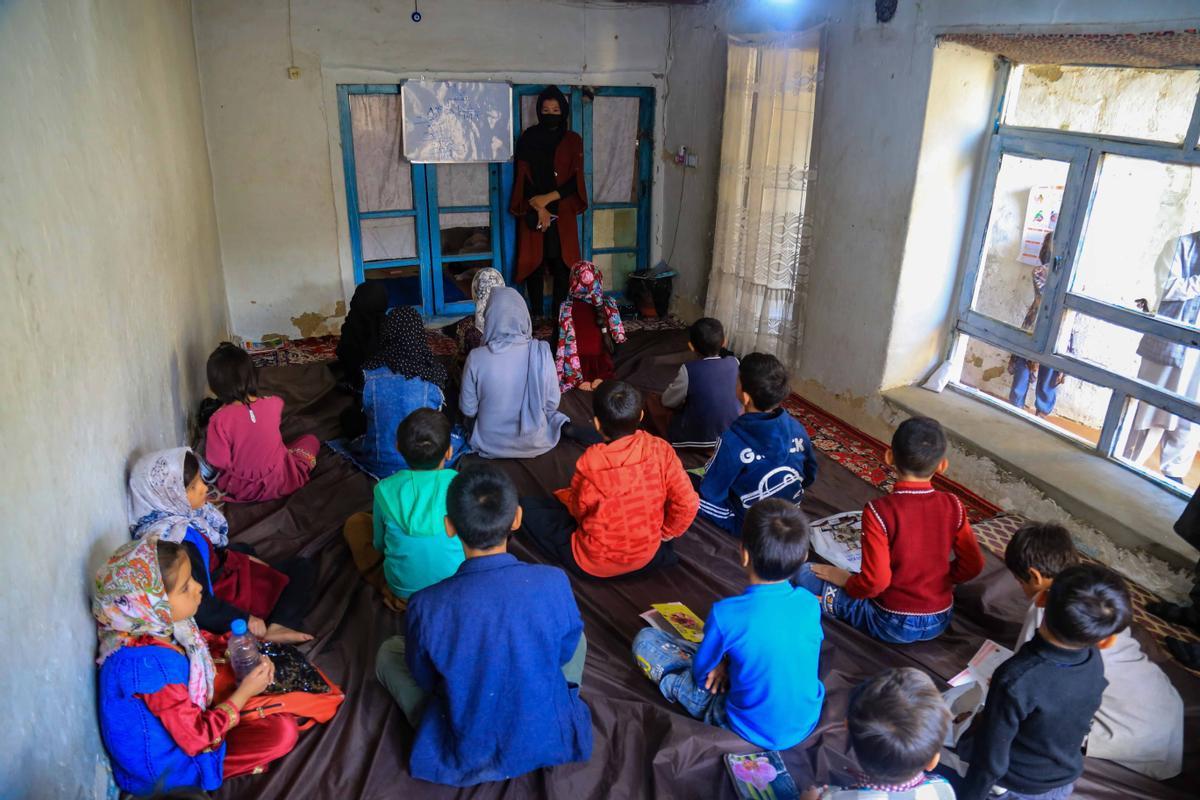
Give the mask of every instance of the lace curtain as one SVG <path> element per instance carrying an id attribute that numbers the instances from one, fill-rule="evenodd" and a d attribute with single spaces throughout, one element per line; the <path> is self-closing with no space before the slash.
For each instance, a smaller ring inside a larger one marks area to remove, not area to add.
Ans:
<path id="1" fill-rule="evenodd" d="M 705 314 L 722 320 L 732 348 L 740 352 L 761 351 L 775 354 L 785 365 L 794 364 L 801 344 L 812 238 L 811 210 L 807 199 L 816 173 L 812 156 L 813 134 L 820 77 L 821 28 L 761 43 L 731 37 L 728 46 L 728 65 L 713 262 Z"/>

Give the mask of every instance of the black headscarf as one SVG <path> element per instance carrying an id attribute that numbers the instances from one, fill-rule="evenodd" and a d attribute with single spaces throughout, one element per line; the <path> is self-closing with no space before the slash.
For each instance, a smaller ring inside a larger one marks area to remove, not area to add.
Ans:
<path id="1" fill-rule="evenodd" d="M 516 158 L 529 163 L 533 190 L 537 194 L 549 193 L 557 189 L 558 183 L 554 173 L 554 157 L 556 149 L 569 127 L 570 112 L 568 100 L 558 87 L 552 85 L 546 87 L 537 97 L 536 112 L 539 122 L 524 131 L 518 140 L 516 147 Z M 541 108 L 546 100 L 556 100 L 561 110 L 561 118 L 557 127 L 549 127 Z"/>
<path id="2" fill-rule="evenodd" d="M 383 322 L 377 354 L 364 364 L 365 370 L 386 366 L 394 373 L 401 374 L 408 378 L 420 378 L 445 390 L 447 379 L 447 373 L 444 365 L 436 360 L 429 347 L 426 331 L 417 311 L 412 306 L 399 306 L 388 313 Z"/>
<path id="3" fill-rule="evenodd" d="M 336 351 L 337 357 L 349 377 L 357 376 L 361 381 L 360 373 L 363 363 L 374 355 L 378 346 L 380 330 L 387 312 L 389 301 L 385 285 L 378 281 L 365 281 L 356 287 L 350 303 L 350 308 L 341 329 L 341 335 Z"/>

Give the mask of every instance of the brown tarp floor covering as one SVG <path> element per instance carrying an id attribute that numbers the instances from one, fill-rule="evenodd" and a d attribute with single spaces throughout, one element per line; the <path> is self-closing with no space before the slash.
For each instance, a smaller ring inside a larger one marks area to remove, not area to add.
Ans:
<path id="1" fill-rule="evenodd" d="M 676 543 L 681 565 L 644 578 L 594 582 L 573 581 L 589 644 L 582 693 L 592 712 L 595 745 L 589 761 L 536 772 L 505 782 L 457 790 L 412 779 L 406 766 L 412 730 L 374 675 L 375 652 L 384 639 L 403 630 L 403 616 L 390 612 L 357 572 L 341 536 L 342 523 L 352 512 L 370 510 L 372 480 L 329 451 L 323 450 L 311 482 L 287 500 L 226 508 L 236 540 L 252 544 L 268 559 L 302 554 L 319 560 L 318 595 L 306 627 L 317 636 L 309 655 L 344 691 L 347 699 L 333 720 L 301 734 L 298 746 L 265 774 L 228 780 L 216 796 L 223 798 L 570 798 L 735 798 L 721 761 L 724 753 L 757 750 L 732 733 L 707 726 L 667 703 L 633 665 L 629 645 L 643 622 L 637 617 L 653 602 L 682 601 L 703 618 L 715 600 L 740 592 L 744 585 L 734 539 L 699 521 Z M 955 620 L 947 633 L 931 643 L 887 647 L 836 621 L 825 620 L 820 673 L 828 693 L 820 725 L 803 744 L 782 754 L 800 786 L 853 766 L 843 723 L 850 687 L 888 666 L 917 666 L 943 681 L 960 671 L 986 637 L 1011 646 L 1026 602 L 1000 560 L 989 554 L 983 575 L 958 589 Z M 1090 759 L 1074 796 L 1082 799 L 1197 798 L 1200 785 L 1200 681 L 1144 640 L 1184 696 L 1187 707 L 1185 773 L 1168 783 L 1158 783 L 1109 762 Z M 328 367 L 317 364 L 262 369 L 260 384 L 286 399 L 285 437 L 313 431 L 323 439 L 338 435 L 337 416 L 348 400 L 335 391 Z M 662 391 L 677 369 L 686 340 L 685 332 L 635 334 L 618 357 L 618 376 L 646 390 Z M 819 453 L 820 473 L 804 504 L 812 518 L 860 508 L 879 491 Z M 566 441 L 537 460 L 497 462 L 514 478 L 522 495 L 543 495 L 568 483 L 582 447 Z M 590 420 L 590 394 L 576 391 L 566 395 L 561 406 L 577 423 Z M 546 562 L 528 543 L 514 538 L 510 548 L 521 560 Z"/>

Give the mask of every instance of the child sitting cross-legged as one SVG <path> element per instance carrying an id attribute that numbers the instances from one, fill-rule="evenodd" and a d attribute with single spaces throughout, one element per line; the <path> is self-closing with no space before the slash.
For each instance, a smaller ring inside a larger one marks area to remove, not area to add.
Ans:
<path id="1" fill-rule="evenodd" d="M 644 412 L 641 392 L 622 381 L 606 381 L 596 390 L 593 400 L 596 427 L 605 441 L 588 448 L 579 460 L 570 487 L 556 491 L 556 499 L 523 498 L 524 522 L 521 529 L 546 553 L 577 575 L 606 578 L 677 564 L 671 541 L 684 533 L 695 517 L 699 500 L 678 457 L 669 443 L 637 428 Z"/>
<path id="2" fill-rule="evenodd" d="M 274 679 L 274 665 L 264 656 L 226 700 L 213 705 L 215 667 L 207 644 L 192 617 L 200 605 L 202 590 L 183 547 L 153 533 L 120 547 L 97 574 L 92 609 L 98 625 L 100 674 L 97 688 L 101 737 L 112 762 L 113 778 L 122 791 L 138 796 L 185 786 L 216 790 L 225 778 L 261 771 L 295 746 L 299 729 L 294 714 L 240 715 L 248 700 L 263 692 Z"/>
<path id="3" fill-rule="evenodd" d="M 566 574 L 559 568 L 522 563 L 506 552 L 508 537 L 520 526 L 521 514 L 516 489 L 509 478 L 493 467 L 475 467 L 461 471 L 452 481 L 447 496 L 446 535 L 459 537 L 466 558 L 454 575 L 411 595 L 406 616 L 407 634 L 385 640 L 377 655 L 376 673 L 416 730 L 409 767 L 414 778 L 457 786 L 507 779 L 539 768 L 588 759 L 592 746 L 591 713 L 579 695 L 586 648 L 581 619 Z"/>
<path id="4" fill-rule="evenodd" d="M 950 727 L 951 713 L 930 677 L 916 668 L 906 667 L 886 670 L 860 684 L 851 691 L 846 724 L 855 755 L 861 769 L 846 786 L 810 787 L 801 800 L 954 800 L 955 794 L 950 784 L 939 776 L 927 773 L 938 765 L 943 741 Z"/>
<path id="5" fill-rule="evenodd" d="M 745 410 L 721 437 L 699 486 L 700 514 L 735 536 L 741 528 L 746 509 L 769 496 L 800 504 L 806 489 L 816 480 L 817 465 L 808 434 L 803 426 L 780 406 L 790 391 L 787 372 L 775 356 L 751 352 L 740 363 L 736 392 Z"/>
<path id="6" fill-rule="evenodd" d="M 705 448 L 715 446 L 725 432 L 744 411 L 737 388 L 739 361 L 731 355 L 721 356 L 726 341 L 723 326 L 719 320 L 706 317 L 696 320 L 689 328 L 689 347 L 699 358 L 681 365 L 675 378 L 660 397 L 663 407 L 676 410 L 669 423 L 668 438 L 675 446 Z"/>
<path id="7" fill-rule="evenodd" d="M 822 637 L 819 604 L 806 590 L 793 588 L 787 580 L 807 558 L 810 531 L 802 512 L 791 503 L 773 498 L 754 505 L 747 514 L 741 538 L 741 559 L 749 584 L 742 594 L 715 602 L 704 625 L 703 641 L 697 646 L 653 628 L 642 629 L 633 640 L 634 660 L 668 700 L 680 703 L 690 715 L 718 727 L 728 729 L 757 746 L 781 751 L 802 742 L 813 730 L 819 719 L 825 692 L 817 673 Z"/>
<path id="8" fill-rule="evenodd" d="M 1171 779 L 1182 771 L 1184 724 L 1184 703 L 1164 671 L 1146 656 L 1127 626 L 1116 634 L 1110 645 L 1099 650 L 1107 682 L 1086 743 L 1085 755 L 1111 760 L 1157 780 Z M 1005 564 L 1032 601 L 1016 645 L 1018 650 L 1032 640 L 1043 621 L 1047 591 L 1062 570 L 1081 562 L 1067 529 L 1052 523 L 1030 523 L 1017 530 L 1005 551 Z"/>
<path id="9" fill-rule="evenodd" d="M 1098 648 L 1106 646 L 1131 620 L 1131 602 L 1123 580 L 1106 567 L 1076 564 L 1057 574 L 1046 594 L 1045 615 L 1033 639 L 997 668 L 989 684 L 985 706 L 958 745 L 957 752 L 969 765 L 959 796 L 963 800 L 985 800 L 1002 788 L 1004 800 L 1067 800 L 1083 770 L 1083 747 L 1107 684 L 1104 664 Z"/>
<path id="10" fill-rule="evenodd" d="M 397 428 L 396 445 L 409 467 L 379 481 L 375 486 L 372 514 L 356 513 L 346 521 L 343 532 L 356 564 L 366 580 L 382 592 L 385 603 L 394 610 L 401 610 L 413 593 L 453 574 L 465 558 L 457 538 L 445 536 L 446 495 L 457 472 L 444 466 L 452 453 L 450 421 L 442 412 L 422 407 L 410 413 Z"/>
<path id="11" fill-rule="evenodd" d="M 984 560 L 961 501 L 952 494 L 935 490 L 929 481 L 947 468 L 945 435 L 939 423 L 930 418 L 910 418 L 898 426 L 884 460 L 896 470 L 897 480 L 890 495 L 868 502 L 862 516 L 862 568 L 858 574 L 828 565 L 805 565 L 793 580 L 819 597 L 823 611 L 885 642 L 901 644 L 934 639 L 948 627 L 952 617 L 953 587 L 980 574 Z"/>

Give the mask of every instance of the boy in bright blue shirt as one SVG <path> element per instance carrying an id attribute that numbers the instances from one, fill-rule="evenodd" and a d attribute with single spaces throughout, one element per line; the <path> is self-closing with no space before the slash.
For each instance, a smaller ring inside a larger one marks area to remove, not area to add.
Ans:
<path id="1" fill-rule="evenodd" d="M 703 641 L 698 647 L 654 628 L 641 630 L 632 644 L 635 660 L 668 700 L 680 703 L 691 715 L 717 727 L 729 729 L 756 746 L 780 751 L 799 744 L 813 731 L 819 719 L 825 692 L 817 674 L 822 635 L 820 607 L 813 595 L 793 588 L 787 580 L 806 561 L 809 545 L 809 529 L 802 512 L 790 502 L 770 498 L 753 505 L 747 513 L 741 539 L 741 558 L 749 583 L 744 593 L 714 603 L 705 624 Z"/>

